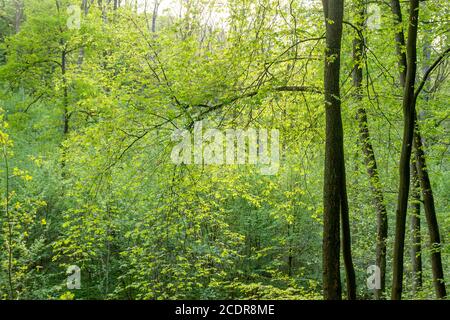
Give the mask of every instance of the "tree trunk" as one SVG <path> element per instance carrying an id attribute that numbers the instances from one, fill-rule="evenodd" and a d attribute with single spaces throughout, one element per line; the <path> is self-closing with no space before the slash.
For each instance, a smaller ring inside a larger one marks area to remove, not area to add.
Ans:
<path id="1" fill-rule="evenodd" d="M 357 117 L 359 128 L 359 139 L 361 143 L 364 161 L 369 179 L 372 192 L 374 196 L 374 203 L 377 214 L 377 234 L 376 257 L 376 264 L 380 269 L 380 288 L 375 290 L 375 299 L 380 299 L 384 293 L 385 287 L 386 261 L 386 243 L 388 228 L 387 211 L 381 186 L 378 171 L 376 159 L 371 141 L 368 125 L 366 108 L 362 105 L 362 87 L 363 71 L 361 64 L 364 57 L 363 49 L 364 47 L 364 40 L 361 36 L 363 28 L 363 23 L 365 16 L 365 8 L 360 1 L 360 7 L 358 13 L 358 17 L 356 25 L 359 30 L 359 35 L 353 41 L 353 57 L 355 66 L 353 72 L 353 84 L 355 88 L 355 99 L 359 105 L 357 113 Z"/>
<path id="2" fill-rule="evenodd" d="M 4 170 L 5 192 L 5 198 L 4 203 L 4 207 L 6 222 L 8 227 L 6 228 L 7 234 L 7 240 L 5 245 L 7 249 L 7 267 L 8 287 L 8 291 L 9 299 L 12 300 L 15 298 L 14 292 L 13 279 L 13 222 L 11 218 L 10 205 L 10 200 L 11 196 L 10 191 L 10 170 L 8 158 L 7 141 L 3 141 L 2 151 L 3 149 Z"/>
<path id="3" fill-rule="evenodd" d="M 84 46 L 82 46 L 79 51 L 78 59 L 77 64 L 80 71 L 84 60 Z M 89 10 L 88 1 L 89 0 L 82 0 L 81 8 L 83 13 L 83 19 L 86 18 L 87 15 Z"/>
<path id="4" fill-rule="evenodd" d="M 323 274 L 324 298 L 328 300 L 341 300 L 340 263 L 340 244 L 339 240 L 340 226 L 340 218 L 342 218 L 343 228 L 342 234 L 343 254 L 347 274 L 348 298 L 352 299 L 356 296 L 354 273 L 351 255 L 351 245 L 348 214 L 348 207 L 345 183 L 345 168 L 340 93 L 340 56 L 342 32 L 343 8 L 343 0 L 323 0 L 323 4 L 326 27 L 326 46 L 324 80 L 326 123 L 326 136 L 324 178 L 324 218 L 323 241 Z"/>
<path id="5" fill-rule="evenodd" d="M 343 256 L 344 264 L 346 272 L 347 296 L 347 300 L 356 300 L 356 278 L 354 269 L 353 264 L 351 250 L 351 236 L 349 215 L 348 200 L 347 195 L 346 184 L 345 165 L 344 156 L 342 156 L 341 171 L 342 171 L 341 208 L 342 237 L 342 244 Z M 342 151 L 343 154 L 343 148 Z"/>
<path id="6" fill-rule="evenodd" d="M 416 63 L 417 49 L 416 47 L 418 24 L 419 0 L 410 0 L 410 12 L 407 47 L 407 69 L 403 100 L 404 126 L 402 147 L 399 168 L 400 177 L 399 180 L 399 188 L 396 218 L 396 224 L 394 248 L 393 269 L 393 280 L 391 296 L 392 300 L 400 300 L 402 295 L 403 273 L 403 262 L 405 235 L 405 229 L 410 180 L 410 163 L 414 129 L 414 111 L 415 109 L 414 88 L 416 72 Z"/>
<path id="7" fill-rule="evenodd" d="M 422 191 L 425 215 L 427 221 L 431 250 L 431 264 L 433 276 L 433 281 L 437 298 L 441 299 L 446 297 L 446 292 L 441 255 L 441 245 L 439 228 L 435 210 L 434 199 L 430 181 L 427 170 L 420 132 L 417 130 L 414 140 L 414 142 L 416 153 L 416 162 L 418 174 Z M 417 120 L 416 113 L 414 113 L 415 119 Z M 418 123 L 416 122 L 416 128 L 418 127 Z"/>
<path id="8" fill-rule="evenodd" d="M 152 33 L 155 33 L 156 31 L 156 24 L 158 12 L 159 4 L 159 0 L 154 0 L 154 5 L 152 17 L 152 22 L 151 29 Z"/>
<path id="9" fill-rule="evenodd" d="M 405 87 L 405 83 L 407 67 L 407 61 L 406 54 L 404 51 L 405 43 L 405 39 L 403 30 L 400 26 L 402 25 L 402 17 L 401 8 L 399 0 L 391 0 L 391 10 L 393 14 L 395 28 L 399 27 L 397 32 L 395 35 L 396 50 L 398 59 L 398 65 L 400 73 L 399 72 L 400 79 L 400 83 L 403 89 Z"/>
<path id="10" fill-rule="evenodd" d="M 61 55 L 61 68 L 63 87 L 63 131 L 64 135 L 67 135 L 69 131 L 69 121 L 68 100 L 68 91 L 66 75 L 66 70 L 67 54 L 65 49 L 63 49 L 63 51 Z"/>
<path id="11" fill-rule="evenodd" d="M 419 185 L 422 186 L 423 199 L 426 219 L 430 236 L 431 256 L 433 279 L 433 281 L 437 298 L 446 298 L 446 291 L 440 250 L 441 246 L 440 241 L 440 233 L 435 210 L 434 199 L 426 164 L 426 160 L 424 148 L 424 141 L 421 135 L 419 125 L 419 118 L 417 113 L 415 113 L 415 132 L 413 148 L 415 148 L 416 164 L 417 168 Z M 423 49 L 424 62 L 423 71 L 424 77 L 431 66 L 429 65 L 430 53 L 430 45 L 426 42 Z M 426 93 L 425 101 L 428 101 L 428 96 Z"/>
<path id="12" fill-rule="evenodd" d="M 15 8 L 15 12 L 14 25 L 15 33 L 17 33 L 21 30 L 20 29 L 22 23 L 24 10 L 24 4 L 23 0 L 15 0 L 14 2 Z"/>
<path id="13" fill-rule="evenodd" d="M 416 160 L 417 170 L 419 175 L 420 183 L 422 190 L 422 194 L 427 194 L 427 197 L 423 197 L 424 208 L 431 240 L 431 233 L 434 233 L 433 237 L 436 242 L 431 241 L 433 247 L 438 248 L 440 247 L 440 238 L 439 229 L 436 216 L 434 201 L 431 185 L 426 165 L 426 161 L 424 147 L 416 114 L 414 113 L 415 120 L 414 141 L 413 146 L 415 149 L 415 155 L 420 157 L 419 161 Z M 432 261 L 433 282 L 434 280 L 436 294 L 438 298 L 442 298 L 446 296 L 446 292 L 442 266 L 442 259 L 439 251 L 434 253 L 434 257 L 432 253 Z M 395 35 L 396 49 L 399 60 L 400 81 L 403 88 L 405 84 L 407 65 L 406 55 L 403 49 L 405 41 L 403 31 L 401 30 Z M 401 24 L 402 17 L 399 0 L 391 0 L 391 6 L 395 21 Z M 428 219 L 431 223 L 432 227 L 428 221 Z"/>
<path id="14" fill-rule="evenodd" d="M 411 219 L 410 223 L 411 233 L 411 252 L 412 274 L 413 292 L 416 293 L 420 291 L 422 287 L 422 256 L 421 247 L 420 214 L 420 184 L 417 171 L 416 161 L 412 158 L 410 167 L 412 179 L 411 194 Z"/>

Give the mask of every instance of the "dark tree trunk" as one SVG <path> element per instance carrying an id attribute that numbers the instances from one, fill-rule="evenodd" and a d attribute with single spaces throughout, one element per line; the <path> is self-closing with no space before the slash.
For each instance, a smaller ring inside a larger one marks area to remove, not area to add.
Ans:
<path id="1" fill-rule="evenodd" d="M 413 148 L 415 148 L 416 163 L 418 176 L 418 183 L 422 188 L 425 216 L 427 221 L 428 229 L 430 236 L 431 256 L 433 279 L 436 295 L 439 298 L 446 298 L 446 291 L 440 250 L 441 250 L 439 226 L 437 220 L 432 189 L 427 169 L 424 144 L 424 141 L 421 136 L 419 125 L 419 118 L 416 111 L 415 116 L 415 131 Z M 430 47 L 428 43 L 425 43 L 423 50 L 424 62 L 423 73 L 425 78 L 427 71 L 431 67 L 428 62 L 430 58 Z M 428 97 L 426 94 L 425 101 L 428 101 Z"/>
<path id="2" fill-rule="evenodd" d="M 69 131 L 69 120 L 68 101 L 68 89 L 67 85 L 66 72 L 67 54 L 65 50 L 66 49 L 64 49 L 61 55 L 61 68 L 63 87 L 63 131 L 64 135 L 67 135 Z"/>
<path id="3" fill-rule="evenodd" d="M 61 73 L 62 88 L 63 92 L 62 101 L 62 114 L 63 136 L 65 140 L 69 132 L 69 124 L 70 114 L 68 109 L 69 105 L 68 92 L 67 78 L 66 74 L 67 68 L 67 56 L 66 43 L 63 37 L 63 30 L 60 26 L 59 30 L 61 35 L 61 37 L 59 42 L 62 49 L 61 54 L 61 61 L 60 65 Z M 61 149 L 62 154 L 61 159 L 62 177 L 64 178 L 66 174 L 65 166 L 67 165 L 65 160 L 67 151 L 63 143 Z M 61 13 L 62 7 L 60 1 L 56 1 L 56 7 L 59 14 Z"/>
<path id="4" fill-rule="evenodd" d="M 340 218 L 342 218 L 343 229 L 342 236 L 344 261 L 347 273 L 348 298 L 352 299 L 356 296 L 354 273 L 350 250 L 351 244 L 348 214 L 348 207 L 345 183 L 345 170 L 340 93 L 340 56 L 342 32 L 343 10 L 343 0 L 323 0 L 323 4 L 326 27 L 326 52 L 324 76 L 325 105 L 326 117 L 326 136 L 324 178 L 324 219 L 323 242 L 323 274 L 324 298 L 328 300 L 341 300 L 340 263 L 340 241 L 339 237 L 340 231 Z"/>
<path id="5" fill-rule="evenodd" d="M 342 156 L 343 159 L 341 165 L 342 176 L 341 203 L 341 212 L 342 234 L 342 243 L 343 257 L 346 274 L 347 296 L 347 300 L 356 300 L 356 278 L 354 269 L 353 265 L 351 249 L 351 237 L 350 224 L 348 202 L 346 186 L 345 165 L 344 156 Z"/>
<path id="6" fill-rule="evenodd" d="M 414 143 L 416 151 L 416 162 L 419 179 L 422 191 L 425 215 L 427 222 L 431 248 L 431 262 L 435 291 L 438 298 L 446 298 L 446 292 L 441 255 L 441 244 L 439 228 L 435 210 L 434 199 L 430 181 L 426 165 L 420 132 L 417 130 L 414 140 Z M 416 121 L 416 128 L 418 127 L 418 123 Z M 415 113 L 414 112 L 415 118 L 417 118 Z"/>
<path id="7" fill-rule="evenodd" d="M 411 174 L 412 178 L 411 195 L 411 219 L 410 223 L 411 233 L 411 243 L 412 241 L 411 250 L 412 275 L 413 281 L 413 292 L 416 293 L 420 291 L 422 287 L 422 254 L 421 250 L 420 209 L 420 184 L 417 171 L 416 162 L 413 158 L 411 161 Z"/>
<path id="8" fill-rule="evenodd" d="M 385 287 L 386 261 L 386 243 L 388 228 L 387 211 L 381 186 L 378 171 L 376 159 L 371 141 L 367 118 L 367 112 L 361 101 L 363 96 L 362 91 L 363 70 L 361 66 L 364 56 L 364 40 L 362 37 L 363 23 L 365 16 L 365 8 L 360 1 L 359 6 L 358 17 L 356 25 L 359 30 L 358 35 L 353 42 L 353 57 L 355 66 L 353 72 L 353 84 L 355 88 L 355 100 L 360 104 L 357 113 L 357 117 L 359 128 L 359 139 L 361 143 L 365 164 L 369 178 L 372 192 L 374 196 L 374 203 L 377 214 L 377 235 L 376 258 L 376 264 L 380 269 L 380 288 L 375 290 L 375 298 L 380 299 L 384 293 Z"/>
<path id="9" fill-rule="evenodd" d="M 439 229 L 437 221 L 431 185 L 426 165 L 425 152 L 416 114 L 414 111 L 415 130 L 414 131 L 414 141 L 413 145 L 416 157 L 420 157 L 419 161 L 416 160 L 417 170 L 419 175 L 420 183 L 422 190 L 422 194 L 427 194 L 428 196 L 423 198 L 424 207 L 431 240 L 431 233 L 434 233 L 433 237 L 436 242 L 431 241 L 432 246 L 436 248 L 440 248 L 440 238 Z M 442 263 L 440 251 L 438 250 L 432 258 L 436 263 L 432 263 L 433 281 L 434 281 L 436 294 L 438 298 L 442 298 L 446 296 L 446 291 L 442 267 Z M 405 83 L 407 64 L 406 55 L 403 49 L 405 41 L 403 31 L 400 29 L 395 37 L 396 43 L 396 49 L 399 60 L 400 78 L 400 84 L 404 87 Z M 397 23 L 402 21 L 402 17 L 399 0 L 391 0 L 391 6 L 394 17 Z M 430 227 L 428 220 L 430 220 L 434 226 Z"/>
<path id="10" fill-rule="evenodd" d="M 400 27 L 395 36 L 396 49 L 398 60 L 398 65 L 400 73 L 400 83 L 403 89 L 405 85 L 407 66 L 407 61 L 406 54 L 404 51 L 405 43 L 405 39 L 403 29 Z M 393 14 L 394 22 L 395 27 L 398 27 L 402 25 L 402 17 L 401 8 L 399 0 L 391 0 L 391 9 Z"/>
<path id="11" fill-rule="evenodd" d="M 410 183 L 410 163 L 414 129 L 414 111 L 415 109 L 414 88 L 416 72 L 416 60 L 417 50 L 416 46 L 418 25 L 419 0 L 410 0 L 410 12 L 407 47 L 407 69 L 403 100 L 404 126 L 402 147 L 399 168 L 399 188 L 397 209 L 396 216 L 396 222 L 393 263 L 393 280 L 391 296 L 392 300 L 400 300 L 402 296 L 404 251 L 406 218 Z"/>

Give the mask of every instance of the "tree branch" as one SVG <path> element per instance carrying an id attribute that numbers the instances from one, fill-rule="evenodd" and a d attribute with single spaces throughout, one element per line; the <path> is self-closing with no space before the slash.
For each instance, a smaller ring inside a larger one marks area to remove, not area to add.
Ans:
<path id="1" fill-rule="evenodd" d="M 422 90 L 428 78 L 432 72 L 441 62 L 450 51 L 450 47 L 443 52 L 427 70 L 424 75 L 416 91 L 415 90 L 414 101 L 416 101 L 418 96 Z"/>

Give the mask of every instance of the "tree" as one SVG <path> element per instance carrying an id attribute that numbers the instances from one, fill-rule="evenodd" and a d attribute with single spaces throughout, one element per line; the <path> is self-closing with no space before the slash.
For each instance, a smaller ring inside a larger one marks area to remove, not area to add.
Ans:
<path id="1" fill-rule="evenodd" d="M 397 206 L 395 235 L 393 265 L 393 280 L 391 296 L 393 300 L 401 300 L 403 276 L 403 259 L 405 236 L 405 229 L 410 179 L 410 162 L 413 139 L 414 129 L 415 100 L 414 93 L 416 72 L 417 52 L 416 44 L 418 29 L 419 0 L 410 0 L 408 39 L 406 48 L 407 52 L 407 68 L 403 100 L 403 104 L 404 124 L 402 146 L 399 168 L 400 175 L 399 182 L 398 202 Z"/>
<path id="2" fill-rule="evenodd" d="M 366 16 L 366 7 L 361 0 L 357 5 L 356 22 L 356 35 L 353 41 L 353 58 L 354 62 L 353 75 L 353 84 L 355 88 L 355 99 L 358 105 L 357 117 L 359 128 L 359 138 L 372 192 L 374 197 L 373 201 L 377 214 L 377 233 L 376 256 L 376 264 L 380 270 L 380 288 L 375 289 L 375 298 L 380 300 L 385 290 L 386 264 L 386 244 L 388 233 L 388 227 L 387 210 L 379 176 L 377 163 L 369 131 L 367 112 L 362 100 L 363 96 L 363 69 L 365 58 L 365 46 L 363 33 Z"/>
<path id="3" fill-rule="evenodd" d="M 420 209 L 420 183 L 418 179 L 417 168 L 415 161 L 416 160 L 412 158 L 410 167 L 412 180 L 411 187 L 411 201 L 410 205 L 412 210 L 411 211 L 410 225 L 411 239 L 411 257 L 413 284 L 413 288 L 414 294 L 421 290 L 422 284 L 422 261 L 421 238 Z"/>
<path id="4" fill-rule="evenodd" d="M 323 275 L 324 299 L 341 299 L 340 266 L 339 260 L 340 246 L 339 236 L 340 232 L 340 218 L 342 221 L 342 242 L 344 261 L 347 273 L 347 293 L 349 299 L 356 299 L 356 285 L 351 254 L 351 244 L 346 187 L 344 152 L 343 141 L 343 131 L 341 113 L 340 82 L 340 63 L 343 16 L 343 0 L 333 1 L 323 0 L 323 6 L 326 28 L 326 41 L 324 81 L 326 121 L 326 136 L 324 174 L 324 220 L 323 243 Z"/>
<path id="5" fill-rule="evenodd" d="M 446 294 L 440 250 L 440 237 L 434 202 L 434 199 L 429 176 L 426 164 L 424 146 L 422 140 L 415 106 L 417 97 L 426 81 L 427 77 L 445 56 L 445 51 L 433 64 L 426 72 L 423 79 L 414 95 L 413 104 L 413 114 L 415 130 L 414 129 L 413 145 L 415 152 L 415 157 L 414 161 L 417 168 L 418 177 L 413 178 L 419 180 L 422 191 L 424 207 L 431 241 L 431 247 L 436 249 L 432 251 L 432 262 L 433 280 L 435 287 L 437 297 L 442 298 L 446 296 Z M 398 0 L 391 0 L 391 7 L 395 22 L 397 26 L 398 30 L 395 36 L 396 49 L 398 58 L 400 85 L 406 89 L 407 68 L 410 63 L 403 49 L 405 43 L 403 29 L 401 28 L 402 18 L 400 3 Z M 416 172 L 416 170 L 411 171 Z"/>

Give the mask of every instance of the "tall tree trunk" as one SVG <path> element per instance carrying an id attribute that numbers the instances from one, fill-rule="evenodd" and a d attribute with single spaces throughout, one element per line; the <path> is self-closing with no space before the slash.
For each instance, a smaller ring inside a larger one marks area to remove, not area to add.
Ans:
<path id="1" fill-rule="evenodd" d="M 359 139 L 361 143 L 364 160 L 372 192 L 374 196 L 374 203 L 377 214 L 377 234 L 376 257 L 376 264 L 380 269 L 380 288 L 375 289 L 375 299 L 380 299 L 383 295 L 385 288 L 386 260 L 386 243 L 388 228 L 387 211 L 381 186 L 378 171 L 377 164 L 370 136 L 367 119 L 367 113 L 362 101 L 362 85 L 363 75 L 362 62 L 364 58 L 364 41 L 362 34 L 366 9 L 361 1 L 359 4 L 357 21 L 356 25 L 359 31 L 357 36 L 353 41 L 353 57 L 355 66 L 353 72 L 353 84 L 355 88 L 355 99 L 359 105 L 357 113 L 357 117 L 359 128 Z"/>
<path id="2" fill-rule="evenodd" d="M 419 176 L 422 193 L 428 195 L 423 197 L 424 209 L 430 235 L 431 244 L 435 249 L 440 247 L 440 235 L 436 215 L 433 195 L 430 181 L 426 165 L 425 151 L 416 114 L 414 111 L 415 122 L 414 139 L 413 146 L 415 150 L 417 170 Z M 446 296 L 446 292 L 443 272 L 441 255 L 439 250 L 433 250 L 432 259 L 432 264 L 433 280 L 437 297 L 442 298 Z M 399 60 L 400 81 L 403 88 L 405 84 L 407 65 L 406 55 L 404 51 L 405 37 L 402 29 L 400 28 L 395 37 L 397 55 Z M 399 0 L 391 0 L 391 7 L 396 23 L 401 23 L 402 17 Z M 431 240 L 432 234 L 434 240 Z"/>
<path id="3" fill-rule="evenodd" d="M 61 37 L 59 42 L 62 49 L 61 54 L 61 61 L 60 65 L 61 73 L 61 78 L 63 94 L 62 99 L 62 110 L 63 140 L 65 140 L 69 132 L 69 122 L 70 118 L 69 105 L 68 88 L 66 70 L 67 72 L 67 60 L 68 56 L 66 48 L 66 43 L 63 36 L 63 29 L 60 25 L 59 30 Z M 65 178 L 66 174 L 66 169 L 65 171 L 66 164 L 66 160 L 65 160 L 67 152 L 66 147 L 61 143 L 61 159 L 62 177 Z M 58 14 L 61 14 L 62 6 L 61 2 L 58 0 L 55 2 Z"/>
<path id="4" fill-rule="evenodd" d="M 322 0 L 326 27 L 326 43 L 324 80 L 326 123 L 326 136 L 324 178 L 324 218 L 323 241 L 323 274 L 324 298 L 328 300 L 341 300 L 340 263 L 340 243 L 339 239 L 340 229 L 340 218 L 342 218 L 343 229 L 342 234 L 343 251 L 344 261 L 347 273 L 347 288 L 348 296 L 351 300 L 356 295 L 354 273 L 350 250 L 351 246 L 348 213 L 348 207 L 345 183 L 345 168 L 340 93 L 340 59 L 343 13 L 343 0 Z"/>
<path id="5" fill-rule="evenodd" d="M 21 30 L 20 29 L 23 19 L 24 8 L 24 4 L 23 0 L 15 0 L 14 3 L 15 8 L 15 12 L 14 25 L 15 33 L 17 33 Z"/>
<path id="6" fill-rule="evenodd" d="M 410 167 L 412 179 L 411 194 L 411 219 L 410 223 L 411 233 L 411 240 L 412 244 L 411 249 L 412 276 L 413 280 L 413 292 L 416 293 L 420 291 L 422 286 L 422 257 L 421 246 L 420 213 L 420 184 L 418 176 L 416 164 L 416 160 L 412 158 Z"/>
<path id="7" fill-rule="evenodd" d="M 69 131 L 69 117 L 70 117 L 68 109 L 68 89 L 67 85 L 66 72 L 67 54 L 65 49 L 63 49 L 61 56 L 61 69 L 63 88 L 63 131 L 64 135 L 67 135 Z"/>
<path id="8" fill-rule="evenodd" d="M 403 280 L 403 262 L 406 218 L 410 181 L 410 163 L 414 129 L 414 111 L 415 109 L 414 88 L 416 73 L 416 62 L 417 50 L 416 46 L 418 26 L 419 0 L 410 0 L 410 11 L 407 47 L 407 69 L 403 100 L 404 126 L 402 147 L 399 168 L 400 177 L 399 180 L 399 188 L 396 220 L 393 266 L 393 280 L 391 296 L 393 300 L 401 300 Z"/>
<path id="9" fill-rule="evenodd" d="M 152 33 L 155 33 L 156 31 L 156 24 L 158 12 L 159 4 L 160 4 L 159 0 L 154 0 L 154 6 L 153 10 L 152 19 L 151 29 Z"/>
<path id="10" fill-rule="evenodd" d="M 84 46 L 82 46 L 79 51 L 78 59 L 77 64 L 80 71 L 84 60 Z M 83 14 L 83 18 L 86 18 L 87 15 L 89 10 L 88 0 L 82 0 L 81 7 Z"/>
<path id="11" fill-rule="evenodd" d="M 353 265 L 351 249 L 351 235 L 349 213 L 347 191 L 346 186 L 345 163 L 343 153 L 343 147 L 342 150 L 342 155 L 341 170 L 342 174 L 341 189 L 341 212 L 342 234 L 342 243 L 343 257 L 346 274 L 347 300 L 356 300 L 356 278 L 354 269 Z"/>
<path id="12" fill-rule="evenodd" d="M 98 0 L 97 2 L 98 6 L 101 10 L 102 20 L 105 25 L 108 21 L 106 20 L 108 19 L 107 14 L 107 9 L 108 3 L 104 3 L 104 1 L 103 0 Z"/>
<path id="13" fill-rule="evenodd" d="M 5 196 L 4 205 L 5 216 L 8 227 L 6 228 L 7 234 L 6 236 L 7 238 L 5 245 L 7 249 L 7 267 L 8 287 L 8 291 L 9 299 L 13 300 L 15 297 L 14 293 L 13 278 L 13 222 L 11 218 L 10 205 L 11 194 L 10 193 L 10 171 L 9 166 L 7 145 L 8 141 L 2 141 L 3 146 L 2 146 L 4 165 Z"/>
<path id="14" fill-rule="evenodd" d="M 427 222 L 431 248 L 431 264 L 433 276 L 433 281 L 435 289 L 436 295 L 439 298 L 446 298 L 446 291 L 442 264 L 441 251 L 441 244 L 439 228 L 435 210 L 434 199 L 425 159 L 420 132 L 417 130 L 414 140 L 414 142 L 416 153 L 416 162 L 418 174 L 422 191 L 425 215 Z M 418 123 L 416 121 L 416 128 L 418 127 Z M 416 113 L 414 113 L 415 118 L 417 118 Z"/>
<path id="15" fill-rule="evenodd" d="M 399 0 L 391 0 L 391 10 L 393 14 L 395 28 L 399 28 L 395 35 L 396 50 L 398 59 L 398 64 L 400 80 L 400 83 L 403 89 L 405 86 L 407 66 L 407 61 L 406 54 L 404 50 L 405 44 L 405 40 L 404 33 L 402 27 L 402 15 L 401 8 Z"/>
<path id="16" fill-rule="evenodd" d="M 427 221 L 429 235 L 430 235 L 431 256 L 433 279 L 433 281 L 437 298 L 446 298 L 446 291 L 442 263 L 441 252 L 440 235 L 435 208 L 433 194 L 426 164 L 424 141 L 421 135 L 419 125 L 419 117 L 416 111 L 415 116 L 415 133 L 413 146 L 415 149 L 416 163 L 418 175 L 419 183 L 422 187 L 425 216 Z M 427 72 L 430 67 L 429 62 L 430 57 L 430 48 L 429 43 L 425 43 L 423 50 L 424 62 L 423 73 L 425 77 Z M 428 101 L 428 95 L 425 96 L 425 101 Z"/>

